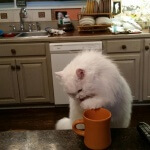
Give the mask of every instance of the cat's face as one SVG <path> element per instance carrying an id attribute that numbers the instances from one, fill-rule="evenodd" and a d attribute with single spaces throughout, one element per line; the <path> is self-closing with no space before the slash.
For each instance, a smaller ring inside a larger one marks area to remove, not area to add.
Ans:
<path id="1" fill-rule="evenodd" d="M 80 69 L 76 69 L 75 72 L 64 72 L 66 71 L 55 72 L 56 75 L 58 75 L 56 76 L 60 78 L 61 82 L 62 86 L 63 84 L 64 89 L 68 95 L 74 98 L 75 98 L 79 97 L 77 96 L 81 91 L 82 93 L 82 83 L 85 77 L 85 70 L 78 68 Z"/>
<path id="2" fill-rule="evenodd" d="M 86 78 L 87 74 L 87 72 L 83 69 L 79 68 L 74 71 L 67 72 L 67 71 L 56 72 L 56 75 L 60 78 L 61 82 L 62 86 L 63 84 L 64 89 L 68 95 L 74 99 L 75 100 L 79 100 L 77 101 L 82 102 L 87 99 L 91 98 L 95 96 L 93 88 L 94 87 L 90 84 L 88 84 L 87 77 Z M 88 86 L 85 86 L 86 85 Z"/>

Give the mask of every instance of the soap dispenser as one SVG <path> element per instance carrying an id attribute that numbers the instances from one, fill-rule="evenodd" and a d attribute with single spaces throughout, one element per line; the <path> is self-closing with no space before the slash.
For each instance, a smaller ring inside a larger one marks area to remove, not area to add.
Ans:
<path id="1" fill-rule="evenodd" d="M 63 18 L 63 22 L 64 26 L 66 24 L 71 24 L 71 19 L 70 21 L 69 15 L 65 15 L 65 17 Z"/>
<path id="2" fill-rule="evenodd" d="M 69 19 L 69 15 L 65 15 L 65 17 L 63 19 L 63 30 L 67 32 L 70 31 L 74 30 L 74 26 L 73 25 L 70 18 Z"/>

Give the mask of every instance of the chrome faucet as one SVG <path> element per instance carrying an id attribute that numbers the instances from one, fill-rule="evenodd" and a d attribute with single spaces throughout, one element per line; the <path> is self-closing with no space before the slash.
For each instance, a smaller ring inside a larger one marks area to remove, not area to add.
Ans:
<path id="1" fill-rule="evenodd" d="M 38 22 L 36 22 L 36 25 L 37 31 L 40 31 L 41 29 L 40 23 Z"/>
<path id="2" fill-rule="evenodd" d="M 23 31 L 24 31 L 24 23 L 23 18 L 26 18 L 27 16 L 27 12 L 25 8 L 21 8 L 20 13 L 20 30 Z"/>
<path id="3" fill-rule="evenodd" d="M 28 24 L 29 32 L 32 32 L 33 28 L 34 25 L 35 27 L 35 24 L 31 23 L 32 24 Z"/>
<path id="4" fill-rule="evenodd" d="M 15 25 L 9 25 L 9 27 L 11 27 L 13 32 L 17 31 L 16 30 L 16 29 Z"/>

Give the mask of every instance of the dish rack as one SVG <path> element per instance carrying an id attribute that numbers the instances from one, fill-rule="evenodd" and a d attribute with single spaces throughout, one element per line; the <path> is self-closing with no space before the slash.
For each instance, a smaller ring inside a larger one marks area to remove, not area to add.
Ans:
<path id="1" fill-rule="evenodd" d="M 77 28 L 79 32 L 84 31 L 91 31 L 89 32 L 93 31 L 91 32 L 98 31 L 103 31 L 108 30 L 108 27 L 111 27 L 111 24 L 100 24 L 98 25 L 78 25 Z M 91 16 L 95 18 L 100 17 L 107 17 L 111 18 L 112 16 L 112 14 L 110 13 L 79 13 L 78 16 L 78 21 L 84 16 Z"/>

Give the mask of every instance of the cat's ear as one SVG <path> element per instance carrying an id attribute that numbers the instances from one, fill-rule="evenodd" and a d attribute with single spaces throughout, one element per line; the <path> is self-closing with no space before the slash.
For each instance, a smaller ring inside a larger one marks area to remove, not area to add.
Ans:
<path id="1" fill-rule="evenodd" d="M 79 68 L 79 69 L 76 70 L 76 74 L 79 80 L 80 78 L 82 80 L 84 78 L 85 74 L 85 70 Z"/>
<path id="2" fill-rule="evenodd" d="M 61 71 L 57 72 L 55 72 L 56 77 L 60 79 L 62 78 L 63 74 L 63 72 Z"/>

